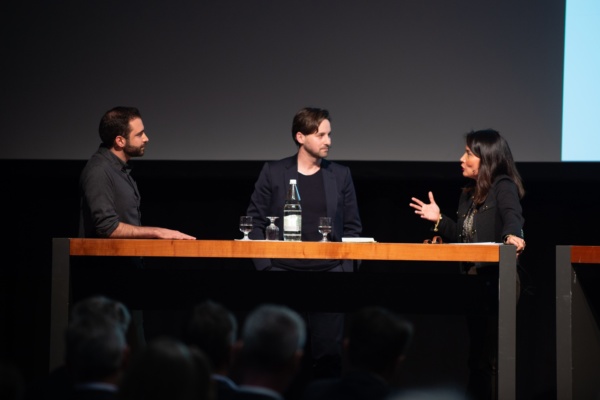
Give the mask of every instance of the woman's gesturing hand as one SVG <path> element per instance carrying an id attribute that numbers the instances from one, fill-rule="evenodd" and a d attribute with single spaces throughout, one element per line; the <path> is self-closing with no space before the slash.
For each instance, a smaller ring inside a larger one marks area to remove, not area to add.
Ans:
<path id="1" fill-rule="evenodd" d="M 412 197 L 412 203 L 408 204 L 415 209 L 415 214 L 420 215 L 424 219 L 434 222 L 438 221 L 440 217 L 440 209 L 434 199 L 433 193 L 431 191 L 428 193 L 430 202 L 431 203 L 427 204 L 420 200 L 416 198 Z"/>

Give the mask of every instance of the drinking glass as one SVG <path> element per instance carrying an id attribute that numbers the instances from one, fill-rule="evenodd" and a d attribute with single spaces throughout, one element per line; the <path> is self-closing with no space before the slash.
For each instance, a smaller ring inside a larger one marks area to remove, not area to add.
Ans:
<path id="1" fill-rule="evenodd" d="M 240 231 L 244 233 L 244 237 L 240 240 L 250 240 L 248 235 L 252 230 L 253 229 L 252 218 L 251 216 L 241 216 L 240 218 L 240 222 L 239 227 Z"/>
<path id="2" fill-rule="evenodd" d="M 266 231 L 266 240 L 275 240 L 273 241 L 279 240 L 279 229 L 275 224 L 276 219 L 279 217 L 275 216 L 267 216 L 266 218 L 270 220 L 270 225 L 267 226 Z"/>
<path id="3" fill-rule="evenodd" d="M 331 217 L 320 217 L 319 220 L 318 228 L 319 232 L 323 235 L 321 242 L 327 242 L 329 241 L 327 236 L 332 230 L 332 221 Z"/>

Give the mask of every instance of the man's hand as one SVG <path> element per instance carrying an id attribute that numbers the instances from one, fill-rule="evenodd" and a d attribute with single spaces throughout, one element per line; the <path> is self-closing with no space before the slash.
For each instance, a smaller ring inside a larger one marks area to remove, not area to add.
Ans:
<path id="1" fill-rule="evenodd" d="M 120 222 L 117 228 L 111 233 L 110 238 L 148 239 L 160 239 L 183 240 L 194 240 L 197 238 L 178 231 L 165 228 L 142 226 L 136 226 Z"/>
<path id="2" fill-rule="evenodd" d="M 161 239 L 187 240 L 195 240 L 196 238 L 192 236 L 186 234 L 179 231 L 163 228 L 155 228 L 156 230 L 156 238 Z"/>

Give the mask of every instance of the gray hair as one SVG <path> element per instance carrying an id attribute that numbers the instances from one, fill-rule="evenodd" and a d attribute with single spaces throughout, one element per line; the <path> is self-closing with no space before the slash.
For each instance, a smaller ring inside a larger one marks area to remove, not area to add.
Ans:
<path id="1" fill-rule="evenodd" d="M 268 370 L 274 370 L 290 361 L 297 352 L 303 348 L 306 341 L 306 328 L 305 323 L 298 313 L 285 306 L 269 304 L 258 306 L 247 318 L 242 334 L 244 361 L 253 367 Z"/>
<path id="2" fill-rule="evenodd" d="M 131 322 L 131 315 L 127 308 L 123 303 L 101 295 L 86 298 L 76 303 L 71 312 L 71 321 L 74 322 L 80 319 L 93 318 L 99 317 L 112 319 L 120 326 L 124 333 L 126 333 Z"/>
<path id="3" fill-rule="evenodd" d="M 66 341 L 66 364 L 73 374 L 77 382 L 85 382 L 101 380 L 114 374 L 120 370 L 127 345 L 124 332 L 118 322 L 109 318 L 104 318 L 93 316 L 78 319 L 70 323 L 67 329 L 65 337 Z"/>

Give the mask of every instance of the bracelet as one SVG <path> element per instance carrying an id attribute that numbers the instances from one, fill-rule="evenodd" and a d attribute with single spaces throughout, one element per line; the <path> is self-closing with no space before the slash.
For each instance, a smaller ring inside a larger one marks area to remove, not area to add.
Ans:
<path id="1" fill-rule="evenodd" d="M 440 212 L 439 218 L 435 224 L 433 230 L 434 232 L 438 232 L 438 228 L 439 224 L 442 219 L 442 215 Z"/>

